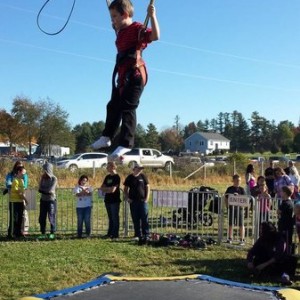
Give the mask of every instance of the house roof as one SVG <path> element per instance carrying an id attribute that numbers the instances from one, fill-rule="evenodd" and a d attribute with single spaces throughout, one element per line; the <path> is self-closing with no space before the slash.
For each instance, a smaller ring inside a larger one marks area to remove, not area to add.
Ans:
<path id="1" fill-rule="evenodd" d="M 196 132 L 194 133 L 185 140 L 187 140 L 191 138 L 192 136 L 197 135 L 207 140 L 211 140 L 224 141 L 229 142 L 231 141 L 219 133 L 213 132 Z"/>

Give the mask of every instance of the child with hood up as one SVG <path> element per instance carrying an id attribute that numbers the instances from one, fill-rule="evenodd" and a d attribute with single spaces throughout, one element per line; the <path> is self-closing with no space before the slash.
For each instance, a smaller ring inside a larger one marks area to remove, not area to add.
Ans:
<path id="1" fill-rule="evenodd" d="M 40 205 L 40 212 L 39 219 L 41 234 L 40 239 L 46 238 L 46 220 L 47 215 L 50 223 L 50 232 L 49 239 L 55 239 L 56 223 L 56 213 L 57 209 L 56 196 L 57 177 L 53 175 L 53 164 L 46 162 L 43 166 L 43 170 L 44 172 L 41 178 L 39 186 L 39 193 L 41 194 Z"/>

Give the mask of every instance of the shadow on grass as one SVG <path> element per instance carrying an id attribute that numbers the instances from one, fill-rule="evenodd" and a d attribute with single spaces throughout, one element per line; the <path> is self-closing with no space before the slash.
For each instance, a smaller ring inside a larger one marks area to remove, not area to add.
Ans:
<path id="1" fill-rule="evenodd" d="M 238 282 L 268 286 L 282 286 L 280 278 L 272 276 L 254 277 L 250 274 L 247 268 L 245 259 L 220 259 L 216 260 L 214 259 L 184 260 L 178 259 L 172 263 L 178 265 L 184 269 L 187 267 L 192 266 L 197 271 L 194 273 L 208 275 L 226 280 L 234 281 Z M 296 275 L 294 279 L 294 283 L 291 287 L 294 289 L 300 290 L 300 276 Z"/>
<path id="2" fill-rule="evenodd" d="M 251 281 L 250 277 L 245 264 L 245 259 L 217 259 L 219 260 L 211 259 L 203 259 L 196 260 L 198 259 L 192 260 L 184 260 L 178 259 L 172 263 L 181 266 L 184 268 L 191 266 L 196 270 L 196 273 L 209 275 L 228 280 L 250 283 Z"/>

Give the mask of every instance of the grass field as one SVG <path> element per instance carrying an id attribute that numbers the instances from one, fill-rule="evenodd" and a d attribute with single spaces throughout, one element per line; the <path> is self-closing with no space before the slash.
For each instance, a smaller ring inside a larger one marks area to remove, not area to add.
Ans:
<path id="1" fill-rule="evenodd" d="M 1 256 L 0 291 L 2 300 L 14 299 L 35 294 L 64 288 L 86 282 L 106 272 L 115 272 L 130 276 L 160 276 L 183 275 L 196 273 L 201 274 L 207 274 L 237 281 L 249 282 L 249 277 L 246 270 L 244 260 L 246 252 L 240 249 L 236 250 L 218 246 L 211 246 L 206 250 L 195 250 L 178 247 L 159 248 L 148 246 L 139 246 L 127 239 L 115 242 L 95 238 L 86 240 L 66 239 L 52 241 L 1 242 L 0 246 Z"/>
<path id="2" fill-rule="evenodd" d="M 129 276 L 160 276 L 183 275 L 196 273 L 205 274 L 242 282 L 251 282 L 245 266 L 246 249 L 238 248 L 228 248 L 224 246 L 211 246 L 206 250 L 195 250 L 178 247 L 158 248 L 147 246 L 138 246 L 129 239 L 122 239 L 116 242 L 96 238 L 79 240 L 68 237 L 63 237 L 54 241 L 37 241 L 30 239 L 26 241 L 7 241 L 3 239 L 0 243 L 1 260 L 0 283 L 0 300 L 14 299 L 39 293 L 61 289 L 83 283 L 107 272 L 114 272 Z M 171 178 L 163 173 L 146 170 L 152 189 L 187 190 L 194 186 L 207 185 L 214 187 L 222 194 L 231 183 L 230 174 L 219 175 L 209 174 L 205 180 L 200 173 L 185 182 L 180 176 Z M 79 173 L 71 174 L 66 171 L 57 171 L 60 187 L 72 188 L 76 183 Z M 31 186 L 36 188 L 41 170 L 35 166 L 27 166 Z M 94 179 L 90 173 L 87 174 L 91 177 L 91 184 L 95 188 L 100 186 L 105 174 L 105 170 L 98 170 Z M 6 165 L 2 165 L 2 179 L 10 168 Z M 123 179 L 131 170 L 119 170 Z M 296 281 L 294 287 L 300 286 L 300 281 Z M 257 282 L 261 284 L 274 284 L 269 282 Z"/>

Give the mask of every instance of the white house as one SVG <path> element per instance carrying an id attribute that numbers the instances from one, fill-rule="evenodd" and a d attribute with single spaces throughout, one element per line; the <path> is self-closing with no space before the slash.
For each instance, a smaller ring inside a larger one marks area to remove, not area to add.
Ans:
<path id="1" fill-rule="evenodd" d="M 214 151 L 222 150 L 226 152 L 226 151 L 230 150 L 230 140 L 218 133 L 212 132 L 197 132 L 189 136 L 185 141 L 185 150 L 189 152 L 197 152 L 205 154 L 209 154 L 213 152 Z"/>

